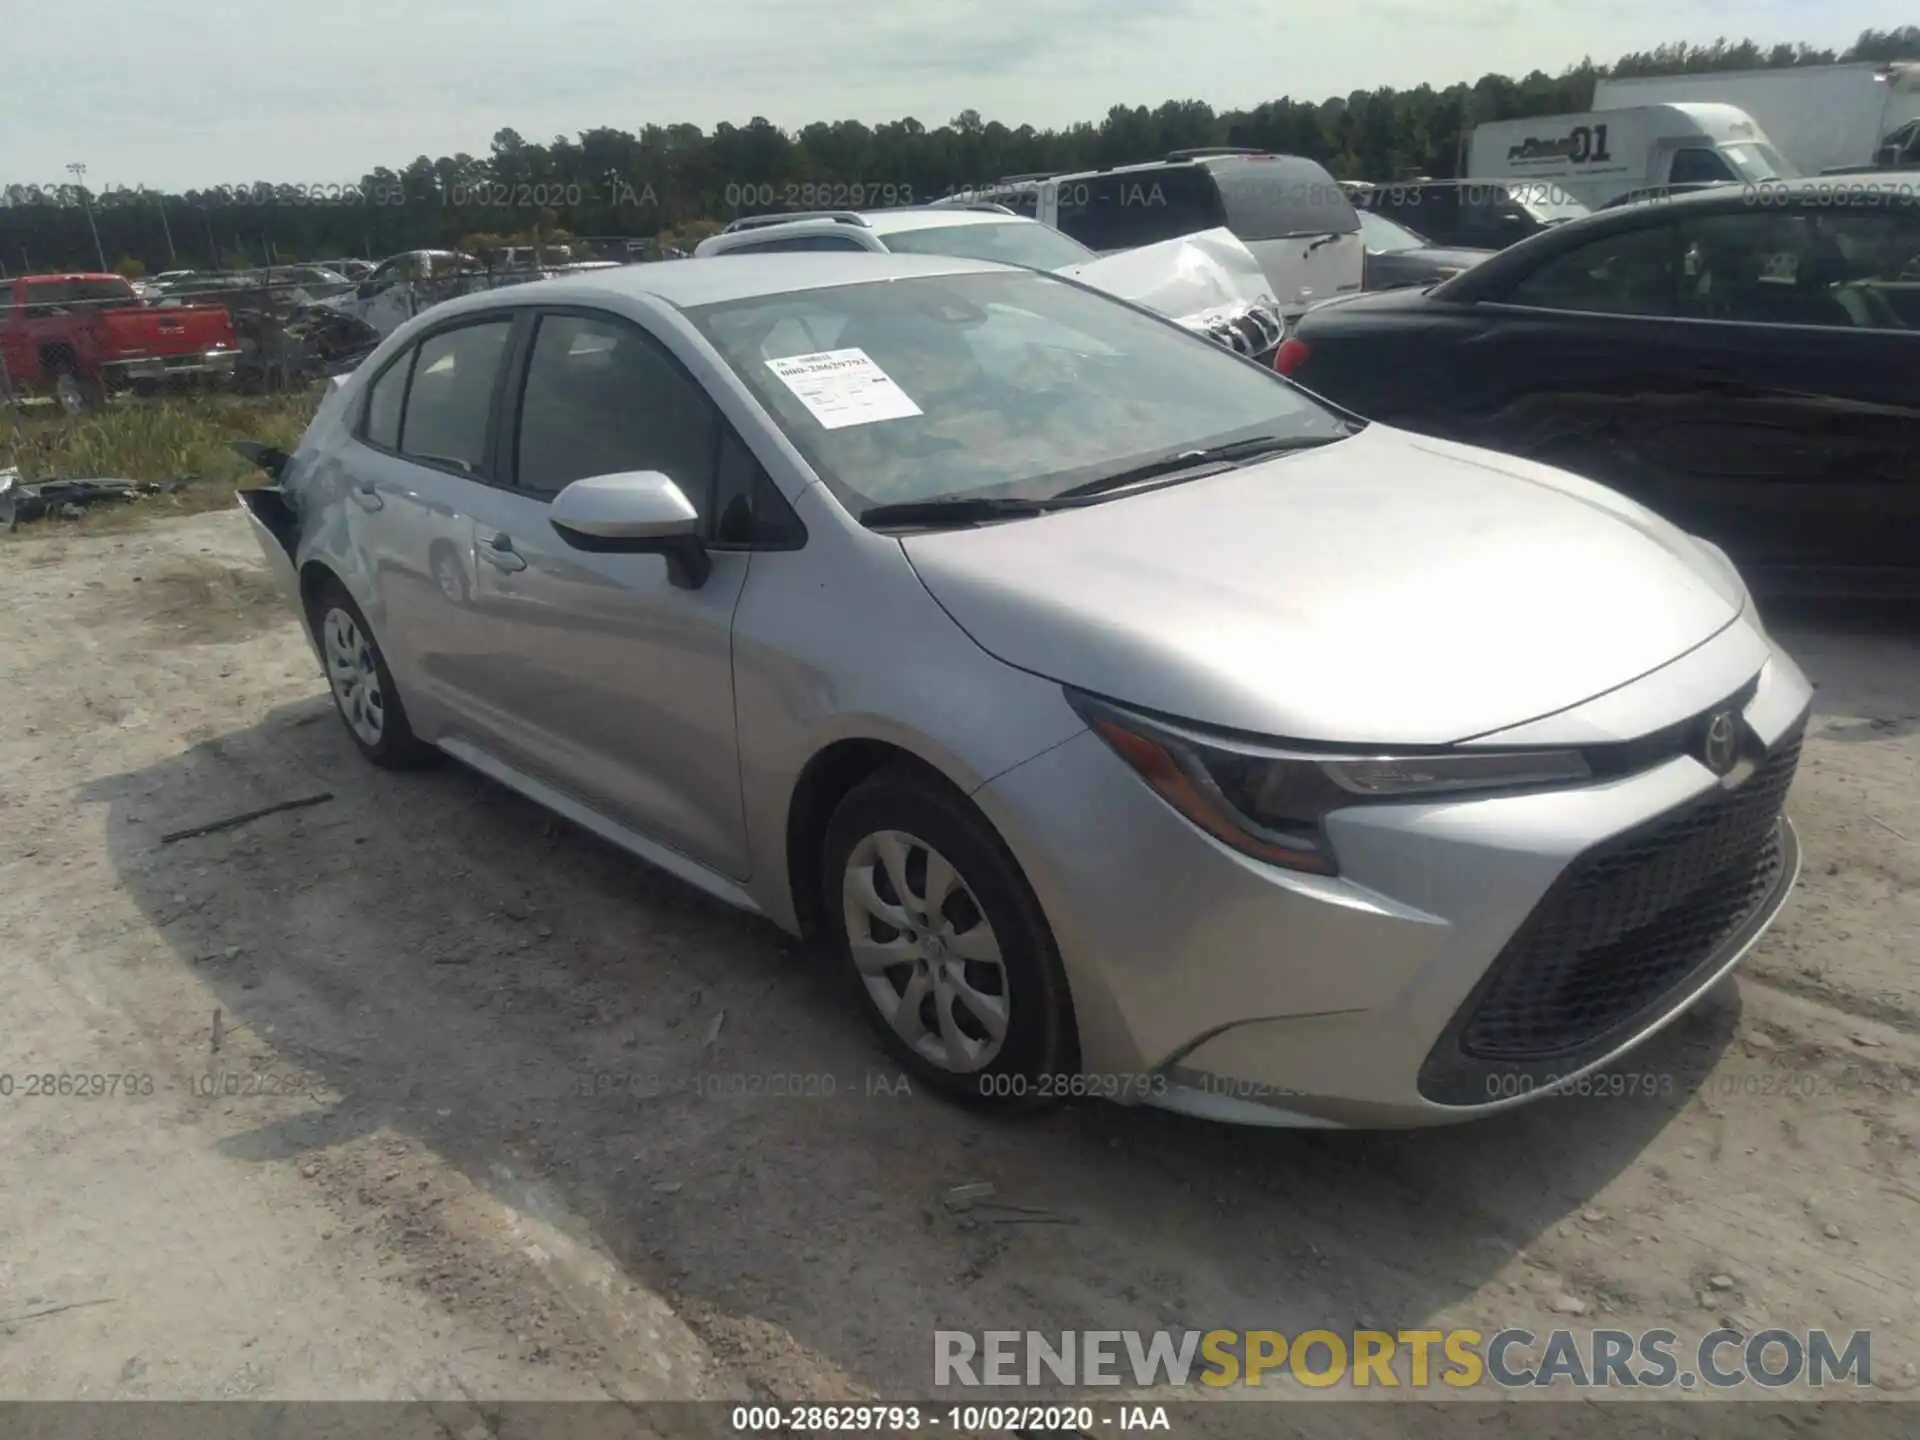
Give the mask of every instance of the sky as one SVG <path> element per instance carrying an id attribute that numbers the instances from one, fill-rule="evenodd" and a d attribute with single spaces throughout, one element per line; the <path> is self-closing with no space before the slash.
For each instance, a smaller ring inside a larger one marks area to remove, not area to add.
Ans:
<path id="1" fill-rule="evenodd" d="M 63 0 L 7 27 L 0 97 L 0 184 L 61 184 L 71 162 L 85 163 L 88 187 L 139 186 L 172 190 L 267 181 L 315 185 L 354 180 L 378 164 L 398 169 L 419 154 L 484 153 L 502 126 L 539 142 L 602 125 L 634 131 L 647 123 L 743 124 L 758 114 L 790 130 L 815 120 L 917 118 L 932 128 L 970 107 L 989 120 L 1048 127 L 1101 118 L 1111 106 L 1197 98 L 1225 110 L 1285 96 L 1316 100 L 1365 88 L 1470 81 L 1485 73 L 1556 72 L 1588 55 L 1602 61 L 1668 41 L 1748 37 L 1843 48 L 1863 29 L 1897 23 L 1886 0 L 1408 0 L 638 0 L 313 0 L 301 5 L 238 0 Z"/>

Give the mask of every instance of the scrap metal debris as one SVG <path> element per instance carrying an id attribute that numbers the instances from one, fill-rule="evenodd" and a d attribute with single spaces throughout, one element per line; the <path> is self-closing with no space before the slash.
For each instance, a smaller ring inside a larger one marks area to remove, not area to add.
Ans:
<path id="1" fill-rule="evenodd" d="M 977 1204 L 990 1199 L 997 1194 L 996 1186 L 991 1182 L 982 1181 L 963 1184 L 950 1188 L 945 1194 L 945 1202 L 949 1210 L 960 1212 L 974 1208 Z"/>
<path id="2" fill-rule="evenodd" d="M 21 523 L 53 515 L 63 518 L 78 518 L 90 506 L 105 502 L 126 502 L 143 495 L 167 493 L 180 487 L 181 481 L 146 482 L 123 479 L 54 479 L 28 484 L 17 467 L 0 470 L 0 522 L 13 531 Z"/>
<path id="3" fill-rule="evenodd" d="M 285 800 L 200 825 L 165 833 L 160 838 L 160 843 L 167 844 L 183 839 L 200 836 L 236 827 L 271 814 L 315 805 L 329 801 L 334 798 L 331 792 L 323 791 L 311 795 Z"/>
<path id="4" fill-rule="evenodd" d="M 961 1214 L 978 1209 L 1002 1213 L 987 1214 L 982 1217 L 988 1224 L 1065 1224 L 1078 1223 L 1076 1217 L 1061 1215 L 1047 1207 L 1015 1203 L 997 1198 L 997 1190 L 992 1181 L 967 1182 L 945 1191 L 944 1202 L 949 1211 Z M 976 1222 L 964 1218 L 959 1224 L 970 1229 Z"/>

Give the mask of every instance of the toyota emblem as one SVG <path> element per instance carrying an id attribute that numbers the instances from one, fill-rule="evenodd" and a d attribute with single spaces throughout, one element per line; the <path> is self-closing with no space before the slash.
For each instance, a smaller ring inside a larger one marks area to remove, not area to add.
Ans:
<path id="1" fill-rule="evenodd" d="M 1738 735 L 1735 717 L 1732 712 L 1723 711 L 1713 715 L 1708 722 L 1702 752 L 1702 760 L 1714 774 L 1723 776 L 1732 770 L 1738 756 Z"/>

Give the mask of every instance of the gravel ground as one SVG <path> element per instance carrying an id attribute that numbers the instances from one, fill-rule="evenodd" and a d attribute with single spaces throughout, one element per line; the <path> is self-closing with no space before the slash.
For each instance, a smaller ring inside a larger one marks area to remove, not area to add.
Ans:
<path id="1" fill-rule="evenodd" d="M 1247 1132 L 1093 1103 L 1002 1122 L 909 1091 L 814 956 L 454 765 L 391 776 L 358 760 L 237 515 L 163 521 L 136 535 L 18 537 L 0 547 L 0 934 L 0 1071 L 16 1078 L 0 1109 L 0 1398 L 896 1398 L 929 1394 L 933 1329 L 1477 1327 L 1872 1328 L 1877 1396 L 1920 1388 L 1920 976 L 1920 624 L 1841 610 L 1775 617 L 1775 628 L 1821 687 L 1793 806 L 1807 855 L 1797 899 L 1733 985 L 1637 1056 L 1634 1070 L 1672 1078 L 1652 1096 L 1559 1099 L 1455 1130 L 1383 1135 Z M 948 1187 L 981 1179 L 1037 1213 L 999 1224 L 940 1203 Z M 203 837 L 162 844 L 163 832 L 321 790 L 331 800 Z M 120 1076 L 115 1096 L 25 1096 L 24 1076 Z"/>

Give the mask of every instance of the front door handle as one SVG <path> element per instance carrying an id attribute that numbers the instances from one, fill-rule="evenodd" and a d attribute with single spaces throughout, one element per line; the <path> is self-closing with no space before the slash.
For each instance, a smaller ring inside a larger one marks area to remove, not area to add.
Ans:
<path id="1" fill-rule="evenodd" d="M 384 508 L 384 502 L 373 483 L 367 482 L 358 486 L 350 492 L 350 498 L 362 508 L 370 512 Z"/>
<path id="2" fill-rule="evenodd" d="M 480 557 L 497 569 L 510 573 L 527 569 L 527 561 L 514 549 L 511 537 L 503 532 L 497 534 L 489 541 L 478 547 Z"/>

